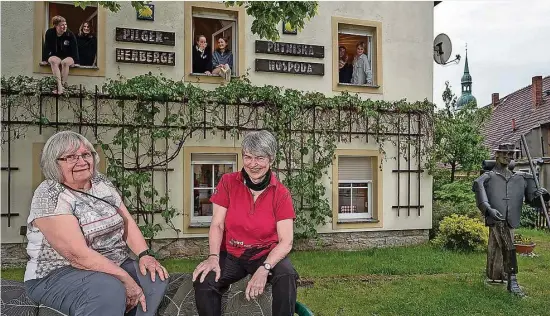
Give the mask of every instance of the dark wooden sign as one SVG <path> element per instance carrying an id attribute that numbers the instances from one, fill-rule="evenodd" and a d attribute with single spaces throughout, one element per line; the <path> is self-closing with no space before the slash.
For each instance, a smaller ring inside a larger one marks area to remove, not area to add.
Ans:
<path id="1" fill-rule="evenodd" d="M 175 66 L 175 52 L 169 52 L 155 51 L 132 49 L 128 49 L 116 48 L 116 62 L 128 63 L 151 64 L 160 65 Z"/>
<path id="2" fill-rule="evenodd" d="M 298 56 L 320 58 L 324 58 L 324 46 L 291 43 L 277 42 L 257 40 L 255 42 L 255 49 L 256 53 L 258 53 Z"/>
<path id="3" fill-rule="evenodd" d="M 258 59 L 256 59 L 255 64 L 255 71 L 271 72 L 284 73 L 294 74 L 311 75 L 315 75 L 324 76 L 324 64 L 320 63 L 300 62 L 284 60 Z"/>
<path id="4" fill-rule="evenodd" d="M 138 29 L 128 28 L 122 28 L 116 27 L 116 41 L 141 43 L 162 45 L 175 46 L 175 32 L 169 32 L 149 30 Z"/>

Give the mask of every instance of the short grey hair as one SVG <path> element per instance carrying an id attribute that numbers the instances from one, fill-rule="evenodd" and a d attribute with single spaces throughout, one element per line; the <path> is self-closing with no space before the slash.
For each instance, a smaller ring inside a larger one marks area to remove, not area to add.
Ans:
<path id="1" fill-rule="evenodd" d="M 99 162 L 99 156 L 91 143 L 81 134 L 71 131 L 62 131 L 55 134 L 49 138 L 43 148 L 41 157 L 40 166 L 46 179 L 50 180 L 54 180 L 60 183 L 64 181 L 61 169 L 57 159 L 66 154 L 71 154 L 76 152 L 81 145 L 84 145 L 92 154 L 94 166 L 93 171 L 93 176 L 97 176 L 97 169 Z"/>
<path id="2" fill-rule="evenodd" d="M 254 131 L 247 134 L 244 138 L 242 144 L 242 150 L 243 154 L 246 152 L 256 155 L 267 156 L 271 163 L 275 159 L 278 148 L 277 141 L 273 134 L 265 130 L 258 131 Z"/>

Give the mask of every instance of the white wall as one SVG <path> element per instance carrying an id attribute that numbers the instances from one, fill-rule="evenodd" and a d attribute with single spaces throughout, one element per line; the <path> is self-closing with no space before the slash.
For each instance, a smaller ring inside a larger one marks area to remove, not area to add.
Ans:
<path id="1" fill-rule="evenodd" d="M 252 21 L 251 17 L 246 17 L 246 65 L 250 70 L 250 79 L 256 85 L 270 84 L 304 90 L 319 91 L 332 96 L 332 57 L 331 16 L 381 21 L 383 33 L 383 94 L 362 94 L 364 98 L 392 100 L 406 99 L 410 101 L 432 99 L 432 68 L 433 2 L 319 2 L 318 15 L 307 24 L 305 29 L 297 35 L 282 35 L 280 41 L 321 45 L 325 46 L 325 60 L 287 56 L 262 55 L 254 53 L 254 40 L 258 38 L 249 32 Z M 107 19 L 106 58 L 106 78 L 116 77 L 119 73 L 129 78 L 146 72 L 161 73 L 175 80 L 181 80 L 184 76 L 183 66 L 184 52 L 183 28 L 184 2 L 155 2 L 155 22 L 137 21 L 135 12 L 127 2 L 123 2 L 121 12 L 109 14 Z M 4 76 L 26 75 L 39 77 L 44 75 L 33 74 L 33 16 L 34 4 L 30 2 L 1 2 L 2 23 L 1 34 L 1 69 Z M 12 148 L 12 165 L 22 169 L 12 172 L 12 212 L 20 213 L 20 217 L 13 217 L 10 229 L 5 218 L 1 220 L 2 242 L 24 242 L 19 233 L 19 227 L 25 225 L 31 198 L 30 185 L 32 181 L 32 142 L 45 142 L 54 130 L 46 130 L 42 136 L 30 129 L 24 141 L 20 140 Z M 421 180 L 421 201 L 424 206 L 420 216 L 414 208 L 407 217 L 405 209 L 398 218 L 396 210 L 391 208 L 397 196 L 397 177 L 391 170 L 396 169 L 395 150 L 389 142 L 385 147 L 388 155 L 383 167 L 384 230 L 409 229 L 426 229 L 431 227 L 431 177 L 423 173 Z M 253 72 L 255 57 L 326 63 L 324 77 Z M 176 51 L 176 67 L 115 63 L 115 51 L 116 47 L 171 51 Z M 176 47 L 115 42 L 115 27 L 127 27 L 176 32 Z M 169 166 L 176 170 L 170 174 L 169 187 L 175 190 L 171 195 L 171 201 L 180 213 L 183 208 L 183 197 L 180 190 L 183 179 L 183 155 L 179 155 Z M 239 147 L 240 141 L 230 139 L 223 141 L 219 133 L 205 140 L 194 138 L 187 145 Z M 105 78 L 74 76 L 69 78 L 72 84 L 101 85 Z M 339 145 L 339 149 L 376 149 L 374 142 L 355 141 Z M 6 213 L 7 172 L 2 173 L 2 213 Z M 407 188 L 406 175 L 401 176 L 401 204 L 406 204 Z M 416 204 L 416 174 L 411 174 L 411 204 Z M 331 196 L 331 179 L 329 175 L 324 180 L 330 202 Z M 4 144 L 2 148 L 2 166 L 7 166 Z M 333 231 L 330 223 L 319 229 L 323 232 Z M 181 230 L 183 224 L 182 217 L 173 220 Z M 165 238 L 175 236 L 169 230 L 160 235 Z M 210 84 L 207 88 L 216 87 Z M 405 163 L 402 159 L 402 169 Z"/>
<path id="2" fill-rule="evenodd" d="M 332 53 L 331 16 L 377 21 L 382 22 L 383 94 L 364 94 L 365 98 L 392 100 L 406 99 L 411 100 L 432 99 L 432 70 L 433 2 L 322 2 L 319 5 L 318 13 L 298 35 L 281 35 L 280 41 L 287 42 L 320 45 L 325 47 L 325 59 L 255 54 L 254 41 L 259 38 L 249 31 L 253 21 L 251 17 L 246 17 L 246 68 L 250 70 L 250 78 L 255 85 L 271 84 L 303 90 L 319 91 L 332 95 Z M 157 74 L 161 73 L 175 80 L 183 80 L 184 45 L 192 45 L 184 42 L 184 2 L 155 2 L 155 22 L 136 20 L 136 13 L 128 2 L 121 2 L 122 8 L 118 13 L 110 13 L 107 18 L 106 59 L 106 78 L 115 78 L 119 73 L 129 78 L 151 71 Z M 1 50 L 2 62 L 2 75 L 12 76 L 21 74 L 32 76 L 34 23 L 33 18 L 34 3 L 30 2 L 2 2 L 2 46 Z M 325 64 L 325 74 L 323 77 L 286 74 L 254 72 L 254 61 L 256 57 L 302 61 L 321 62 Z M 116 63 L 115 58 L 116 47 L 169 51 L 176 51 L 176 66 L 162 66 Z M 176 43 L 174 47 L 161 45 L 115 42 L 115 27 L 125 27 L 176 32 Z M 101 85 L 105 78 L 73 76 L 69 81 L 74 84 Z"/>

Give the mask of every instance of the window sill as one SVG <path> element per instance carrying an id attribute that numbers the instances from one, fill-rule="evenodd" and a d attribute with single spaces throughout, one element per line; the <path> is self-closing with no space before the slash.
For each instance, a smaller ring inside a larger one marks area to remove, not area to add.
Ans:
<path id="1" fill-rule="evenodd" d="M 97 65 L 95 66 L 71 66 L 69 76 L 78 76 L 99 77 L 105 77 L 105 68 L 100 69 Z M 52 72 L 50 64 L 45 64 L 37 63 L 34 69 L 34 73 L 48 74 L 52 75 Z"/>
<path id="2" fill-rule="evenodd" d="M 99 67 L 95 66 L 85 66 L 79 65 L 77 66 L 73 65 L 69 67 L 72 69 L 72 68 L 79 69 L 86 69 L 99 70 Z M 39 63 L 39 66 L 47 68 L 50 68 L 50 64 L 43 64 Z"/>
<path id="3" fill-rule="evenodd" d="M 205 83 L 220 84 L 225 83 L 225 79 L 218 75 L 209 75 L 202 73 L 190 73 L 185 76 L 185 81 L 187 82 L 200 83 Z M 238 76 L 232 75 L 231 78 L 235 79 L 240 77 Z"/>
<path id="4" fill-rule="evenodd" d="M 371 85 L 367 84 L 362 85 L 347 83 L 338 83 L 338 86 L 350 87 L 367 88 L 373 88 L 377 89 L 381 87 L 379 85 L 369 84 Z"/>
<path id="5" fill-rule="evenodd" d="M 379 223 L 379 220 L 375 219 L 369 219 L 366 218 L 362 219 L 339 219 L 337 220 L 337 224 L 341 224 L 356 223 Z"/>
<path id="6" fill-rule="evenodd" d="M 189 224 L 189 228 L 209 228 L 211 223 L 209 222 L 192 222 Z"/>

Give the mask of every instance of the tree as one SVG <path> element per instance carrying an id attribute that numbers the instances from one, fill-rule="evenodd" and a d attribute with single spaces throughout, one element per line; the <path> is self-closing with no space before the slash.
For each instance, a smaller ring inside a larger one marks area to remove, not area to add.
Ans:
<path id="1" fill-rule="evenodd" d="M 459 109 L 456 108 L 456 102 L 457 98 L 450 88 L 449 82 L 445 82 L 446 88 L 442 95 L 445 104 L 445 108 L 438 111 L 435 115 L 434 139 L 432 160 L 432 166 L 439 164 L 443 164 L 451 169 L 450 182 L 454 182 L 457 168 L 467 172 L 479 169 L 482 161 L 489 156 L 489 151 L 483 144 L 484 138 L 481 132 L 482 125 L 490 115 L 490 108 L 484 108 L 478 109 L 475 103 L 471 102 Z"/>
<path id="2" fill-rule="evenodd" d="M 318 1 L 224 1 L 227 6 L 244 6 L 248 15 L 254 17 L 251 29 L 252 33 L 269 40 L 276 41 L 279 39 L 279 27 L 282 22 L 289 23 L 291 27 L 299 31 L 303 29 L 306 23 L 317 14 Z M 118 12 L 121 7 L 120 2 L 114 1 L 75 1 L 74 4 L 84 9 L 88 6 L 92 5 L 104 7 L 112 12 Z M 141 10 L 148 1 L 131 1 L 131 5 L 137 10 Z"/>

